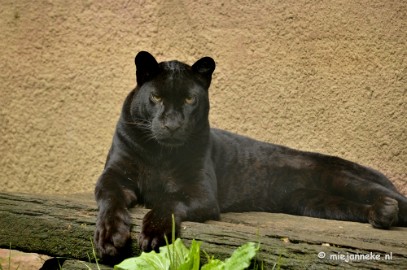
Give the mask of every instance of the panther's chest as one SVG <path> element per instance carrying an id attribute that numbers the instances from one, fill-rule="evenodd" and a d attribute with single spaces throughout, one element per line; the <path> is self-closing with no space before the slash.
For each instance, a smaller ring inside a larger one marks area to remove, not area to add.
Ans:
<path id="1" fill-rule="evenodd" d="M 186 179 L 187 177 L 186 173 L 182 169 L 178 169 L 175 167 L 169 167 L 164 164 L 159 165 L 161 166 L 144 166 L 144 168 L 138 176 L 139 180 L 138 186 L 141 194 L 147 202 L 151 197 L 151 200 L 156 200 L 162 196 L 179 192 L 187 183 Z"/>
<path id="2" fill-rule="evenodd" d="M 137 177 L 138 181 L 138 188 L 140 196 L 144 199 L 145 203 L 152 202 L 162 199 L 169 196 L 178 196 L 186 190 L 195 189 L 199 182 L 203 181 L 204 162 L 202 157 L 197 155 L 195 151 L 191 152 L 178 150 L 179 151 L 174 150 L 160 151 L 153 155 L 149 155 L 149 159 L 142 159 L 144 160 L 137 165 L 139 165 Z"/>

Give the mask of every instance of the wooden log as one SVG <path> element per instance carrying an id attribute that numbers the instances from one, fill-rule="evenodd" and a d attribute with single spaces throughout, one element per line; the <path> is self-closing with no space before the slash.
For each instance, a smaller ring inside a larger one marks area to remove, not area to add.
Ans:
<path id="1" fill-rule="evenodd" d="M 333 267 L 367 269 L 404 269 L 407 265 L 407 228 L 393 228 L 389 230 L 374 229 L 368 224 L 318 219 L 280 214 L 250 212 L 252 213 L 230 213 L 222 214 L 221 221 L 209 221 L 205 223 L 182 222 L 182 237 L 187 246 L 192 239 L 204 242 L 200 248 L 216 258 L 223 259 L 227 257 L 239 246 L 249 241 L 261 243 L 258 259 L 264 262 L 264 269 L 271 269 L 275 263 L 283 269 L 327 269 Z M 97 211 L 96 204 L 92 195 L 67 195 L 49 196 L 0 193 L 0 248 L 12 248 L 27 252 L 34 252 L 54 257 L 67 258 L 65 269 L 72 269 L 68 265 L 82 264 L 93 258 L 92 241 Z M 132 210 L 133 226 L 132 231 L 134 256 L 140 253 L 136 241 L 142 218 L 148 210 L 137 207 Z"/>

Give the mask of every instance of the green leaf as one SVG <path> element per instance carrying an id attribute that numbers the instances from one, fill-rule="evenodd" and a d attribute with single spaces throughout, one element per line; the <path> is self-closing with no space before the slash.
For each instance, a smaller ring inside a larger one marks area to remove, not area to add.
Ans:
<path id="1" fill-rule="evenodd" d="M 175 240 L 175 242 L 170 245 L 166 246 L 160 248 L 160 253 L 168 259 L 170 263 L 170 269 L 173 270 L 177 270 L 180 265 L 184 263 L 188 255 L 189 251 L 185 246 L 180 238 L 179 238 Z"/>
<path id="2" fill-rule="evenodd" d="M 200 262 L 200 248 L 201 242 L 200 242 L 193 240 L 192 241 L 191 246 L 188 254 L 185 260 L 177 269 L 178 270 L 199 270 Z"/>
<path id="3" fill-rule="evenodd" d="M 222 261 L 217 259 L 212 259 L 208 258 L 208 263 L 204 265 L 201 269 L 202 270 L 224 270 L 225 268 L 225 262 Z"/>
<path id="4" fill-rule="evenodd" d="M 225 264 L 225 270 L 242 270 L 248 267 L 249 267 L 251 259 L 253 259 L 255 256 L 259 248 L 256 244 L 252 242 L 248 242 L 240 247 L 236 250 L 235 250 L 230 258 L 226 259 Z"/>
<path id="5" fill-rule="evenodd" d="M 166 246 L 160 248 L 159 254 L 154 251 L 147 253 L 143 252 L 139 257 L 130 258 L 125 260 L 119 264 L 114 267 L 115 270 L 135 270 L 139 269 L 152 270 L 166 270 L 173 269 L 175 270 L 185 263 L 190 253 L 190 251 L 186 248 L 181 239 L 177 239 L 173 244 Z M 199 254 L 199 248 L 198 251 Z"/>
<path id="6" fill-rule="evenodd" d="M 131 258 L 125 260 L 119 264 L 114 266 L 114 270 L 135 270 L 139 269 L 152 270 L 165 270 L 169 269 L 170 264 L 168 259 L 164 256 L 163 256 L 159 253 L 153 251 L 148 253 L 143 252 L 139 257 L 135 257 Z"/>

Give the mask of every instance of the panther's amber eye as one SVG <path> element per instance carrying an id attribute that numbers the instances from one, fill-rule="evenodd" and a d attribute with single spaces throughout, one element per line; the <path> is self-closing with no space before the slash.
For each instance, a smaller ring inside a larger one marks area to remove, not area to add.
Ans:
<path id="1" fill-rule="evenodd" d="M 157 103 L 161 103 L 162 101 L 162 97 L 158 95 L 154 94 L 151 94 L 150 98 L 152 102 Z"/>
<path id="2" fill-rule="evenodd" d="M 185 98 L 185 100 L 184 100 L 186 104 L 187 104 L 191 105 L 195 103 L 196 99 L 194 96 L 189 97 Z"/>

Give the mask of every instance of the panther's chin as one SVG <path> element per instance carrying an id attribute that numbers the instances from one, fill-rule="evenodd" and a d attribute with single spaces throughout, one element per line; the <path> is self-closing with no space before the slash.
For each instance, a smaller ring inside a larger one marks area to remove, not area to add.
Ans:
<path id="1" fill-rule="evenodd" d="M 167 139 L 163 139 L 157 140 L 159 144 L 165 147 L 171 148 L 175 148 L 183 146 L 185 142 L 186 141 L 182 140 L 171 138 L 165 138 Z"/>

